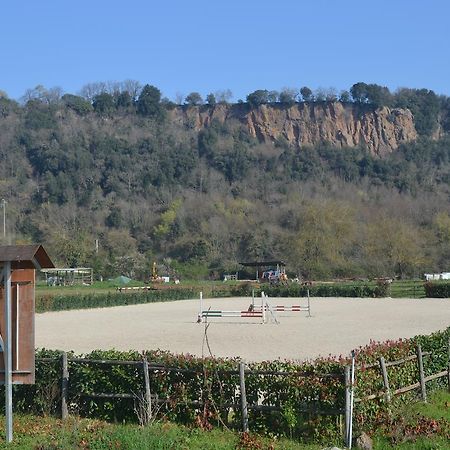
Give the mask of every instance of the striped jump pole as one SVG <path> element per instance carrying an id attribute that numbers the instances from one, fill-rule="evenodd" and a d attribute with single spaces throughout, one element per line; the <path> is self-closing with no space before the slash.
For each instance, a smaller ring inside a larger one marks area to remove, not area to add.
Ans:
<path id="1" fill-rule="evenodd" d="M 263 318 L 263 311 L 252 311 L 242 310 L 244 311 L 236 310 L 205 310 L 207 311 L 202 311 L 201 315 L 203 318 L 208 317 L 231 317 L 254 318 Z"/>
<path id="2" fill-rule="evenodd" d="M 262 293 L 261 298 L 261 303 L 262 319 L 262 323 L 265 324 L 266 322 L 266 308 L 264 306 L 265 295 L 266 294 Z"/>
<path id="3" fill-rule="evenodd" d="M 212 309 L 204 310 L 203 307 L 203 295 L 200 291 L 200 309 L 198 314 L 197 323 L 203 323 L 205 318 L 221 318 L 226 317 L 249 318 L 262 318 L 262 323 L 266 323 L 266 313 L 265 308 L 261 307 L 264 305 L 264 296 L 261 301 L 261 306 L 255 310 L 252 308 L 248 310 L 210 310 Z"/>
<path id="4" fill-rule="evenodd" d="M 223 310 L 208 310 L 202 312 L 197 322 L 202 323 L 205 319 L 212 318 L 235 318 L 258 319 L 263 319 L 263 311 L 249 311 L 245 310 L 243 311 L 235 310 L 237 311 Z"/>
<path id="5" fill-rule="evenodd" d="M 276 306 L 272 306 L 272 310 L 278 312 L 305 312 L 309 311 L 309 310 L 308 306 L 296 305 L 288 305 L 290 306 L 282 305 L 274 305 Z M 254 310 L 258 311 L 262 311 L 262 306 L 254 306 Z M 264 305 L 264 310 L 268 311 L 268 305 Z"/>
<path id="6" fill-rule="evenodd" d="M 307 305 L 279 305 L 271 306 L 267 301 L 262 303 L 261 305 L 251 305 L 251 309 L 255 311 L 263 311 L 284 312 L 307 312 L 309 317 L 311 317 L 311 311 L 309 291 L 308 289 L 307 294 Z M 266 299 L 269 298 L 262 291 L 262 297 Z"/>

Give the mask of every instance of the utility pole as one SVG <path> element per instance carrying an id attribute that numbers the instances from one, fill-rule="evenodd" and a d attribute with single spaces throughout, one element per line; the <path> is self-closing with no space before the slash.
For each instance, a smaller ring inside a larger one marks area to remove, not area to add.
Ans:
<path id="1" fill-rule="evenodd" d="M 5 199 L 2 199 L 1 202 L 1 204 L 3 208 L 3 237 L 5 241 L 6 239 L 6 205 L 7 203 Z"/>

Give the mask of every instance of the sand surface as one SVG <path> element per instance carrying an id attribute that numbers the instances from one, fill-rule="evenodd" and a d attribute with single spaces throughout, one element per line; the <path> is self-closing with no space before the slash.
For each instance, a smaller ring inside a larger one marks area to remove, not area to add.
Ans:
<path id="1" fill-rule="evenodd" d="M 306 313 L 277 313 L 279 324 L 269 323 L 262 325 L 260 319 L 222 318 L 208 319 L 209 325 L 207 333 L 211 351 L 216 356 L 237 356 L 249 361 L 281 358 L 304 360 L 320 356 L 347 354 L 354 348 L 376 341 L 411 337 L 418 334 L 425 334 L 444 329 L 450 325 L 450 299 L 382 299 L 312 298 L 311 303 L 312 317 L 308 318 Z M 54 349 L 73 350 L 77 353 L 88 352 L 95 349 L 141 350 L 148 349 L 162 349 L 177 353 L 189 353 L 195 355 L 210 355 L 204 341 L 205 325 L 196 323 L 199 306 L 199 300 L 185 300 L 181 301 L 74 311 L 45 313 L 36 315 L 36 346 Z M 251 300 L 246 298 L 204 300 L 204 308 L 231 310 L 247 309 Z M 271 305 L 306 305 L 306 299 L 279 299 L 270 299 Z"/>

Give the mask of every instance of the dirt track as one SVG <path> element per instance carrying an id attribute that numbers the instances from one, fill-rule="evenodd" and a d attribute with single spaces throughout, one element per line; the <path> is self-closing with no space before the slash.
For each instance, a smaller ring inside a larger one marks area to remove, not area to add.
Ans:
<path id="1" fill-rule="evenodd" d="M 258 319 L 243 319 L 237 318 L 209 319 L 208 338 L 212 353 L 217 356 L 238 356 L 250 361 L 281 358 L 296 359 L 308 359 L 320 356 L 346 354 L 352 349 L 375 340 L 406 338 L 443 329 L 450 325 L 450 299 L 369 299 L 313 298 L 311 302 L 312 317 L 308 318 L 306 313 L 278 313 L 279 324 L 269 323 L 263 326 Z M 120 307 L 37 314 L 36 319 L 36 346 L 54 349 L 73 350 L 78 353 L 98 349 L 140 350 L 160 348 L 178 353 L 188 353 L 196 355 L 209 354 L 204 342 L 205 325 L 196 323 L 199 306 L 199 300 L 182 301 Z M 204 300 L 204 309 L 248 309 L 249 298 Z M 270 299 L 271 304 L 287 305 L 306 304 L 306 299 Z"/>

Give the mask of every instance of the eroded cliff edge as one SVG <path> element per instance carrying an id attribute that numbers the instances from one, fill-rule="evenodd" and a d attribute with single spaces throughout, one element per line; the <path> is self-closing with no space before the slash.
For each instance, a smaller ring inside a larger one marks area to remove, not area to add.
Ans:
<path id="1" fill-rule="evenodd" d="M 291 144 L 301 147 L 328 143 L 338 147 L 366 146 L 370 152 L 381 156 L 393 151 L 402 143 L 415 140 L 417 136 L 412 113 L 406 109 L 383 107 L 375 110 L 355 104 L 334 103 L 301 103 L 290 106 L 280 105 L 262 105 L 256 108 L 251 108 L 245 104 L 221 104 L 213 106 L 206 105 L 174 108 L 170 113 L 171 119 L 181 125 L 192 127 L 198 131 L 210 125 L 213 120 L 221 122 L 236 120 L 247 127 L 250 134 L 263 142 L 272 142 L 283 138 Z"/>

